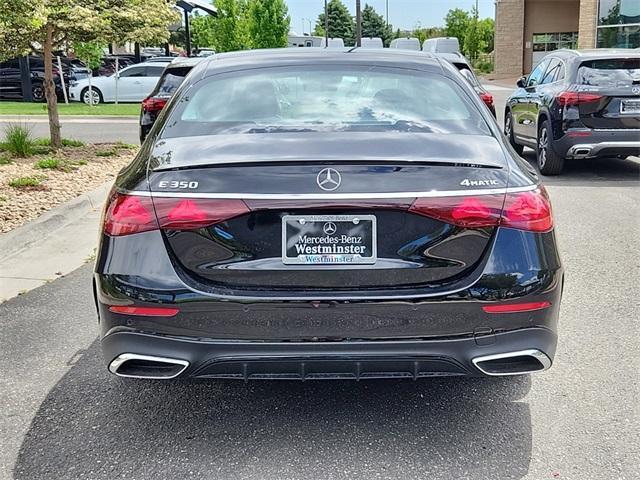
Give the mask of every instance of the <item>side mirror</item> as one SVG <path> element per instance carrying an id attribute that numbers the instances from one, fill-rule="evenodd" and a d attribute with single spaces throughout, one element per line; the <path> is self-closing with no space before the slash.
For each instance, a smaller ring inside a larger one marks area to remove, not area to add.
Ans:
<path id="1" fill-rule="evenodd" d="M 521 88 L 525 88 L 526 86 L 527 78 L 526 76 L 522 76 L 517 80 L 516 85 Z"/>

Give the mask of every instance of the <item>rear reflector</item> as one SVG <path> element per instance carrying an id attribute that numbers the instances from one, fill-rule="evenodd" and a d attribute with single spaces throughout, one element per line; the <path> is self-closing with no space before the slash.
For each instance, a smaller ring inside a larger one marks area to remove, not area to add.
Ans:
<path id="1" fill-rule="evenodd" d="M 534 302 L 524 303 L 508 304 L 486 305 L 482 306 L 483 311 L 487 313 L 509 313 L 526 312 L 539 310 L 547 308 L 551 306 L 551 302 L 544 301 L 542 302 Z"/>
<path id="2" fill-rule="evenodd" d="M 119 314 L 137 316 L 167 317 L 175 316 L 179 312 L 179 308 L 159 307 L 146 307 L 124 306 L 113 305 L 109 307 L 109 311 Z"/>
<path id="3" fill-rule="evenodd" d="M 560 93 L 556 96 L 556 100 L 560 106 L 569 106 L 599 101 L 602 97 L 601 95 L 579 92 L 569 91 L 565 91 Z"/>

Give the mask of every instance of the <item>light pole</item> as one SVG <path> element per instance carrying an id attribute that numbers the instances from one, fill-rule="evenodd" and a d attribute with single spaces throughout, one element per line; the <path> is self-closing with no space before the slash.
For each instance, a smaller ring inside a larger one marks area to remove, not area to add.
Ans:
<path id="1" fill-rule="evenodd" d="M 328 9 L 327 0 L 324 0 L 324 20 L 325 40 L 325 47 L 328 47 L 328 37 L 329 39 L 328 32 Z"/>
<path id="2" fill-rule="evenodd" d="M 356 0 L 356 46 L 360 47 L 361 45 L 362 29 L 361 6 L 361 2 L 360 0 Z"/>
<path id="3" fill-rule="evenodd" d="M 312 20 L 308 18 L 304 18 L 303 16 L 302 20 L 303 24 L 303 36 L 304 34 L 304 22 L 307 21 L 309 22 L 309 35 L 313 34 L 312 33 Z"/>

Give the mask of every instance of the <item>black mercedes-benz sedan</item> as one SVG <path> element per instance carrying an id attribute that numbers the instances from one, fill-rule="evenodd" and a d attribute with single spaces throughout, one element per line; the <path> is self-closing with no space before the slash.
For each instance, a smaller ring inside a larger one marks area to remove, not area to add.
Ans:
<path id="1" fill-rule="evenodd" d="M 194 68 L 164 108 L 136 158 L 119 173 L 105 209 L 94 279 L 102 346 L 108 369 L 117 376 L 160 379 L 183 377 L 235 379 L 352 379 L 521 374 L 545 370 L 551 365 L 556 349 L 556 333 L 563 278 L 548 195 L 531 168 L 514 152 L 477 94 L 451 64 L 423 53 L 364 49 L 283 49 L 224 54 L 203 60 Z"/>

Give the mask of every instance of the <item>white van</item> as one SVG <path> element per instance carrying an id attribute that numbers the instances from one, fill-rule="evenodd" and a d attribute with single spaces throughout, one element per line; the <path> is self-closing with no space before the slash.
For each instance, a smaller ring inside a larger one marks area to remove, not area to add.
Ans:
<path id="1" fill-rule="evenodd" d="M 335 48 L 344 48 L 345 44 L 344 45 L 344 40 L 341 38 L 329 38 L 328 40 L 328 44 L 326 43 L 325 38 L 322 38 L 320 47 Z"/>
<path id="2" fill-rule="evenodd" d="M 364 37 L 362 38 L 361 39 L 361 48 L 371 48 L 375 49 L 384 47 L 383 42 L 383 40 L 379 37 Z"/>
<path id="3" fill-rule="evenodd" d="M 399 38 L 392 40 L 391 45 L 390 43 L 390 48 L 412 50 L 419 51 L 421 50 L 420 46 L 420 42 L 418 38 L 413 37 L 411 38 Z"/>
<path id="4" fill-rule="evenodd" d="M 459 43 L 458 38 L 454 37 L 438 37 L 436 38 L 426 39 L 423 44 L 422 49 L 423 51 L 433 53 L 456 53 L 460 51 Z"/>

